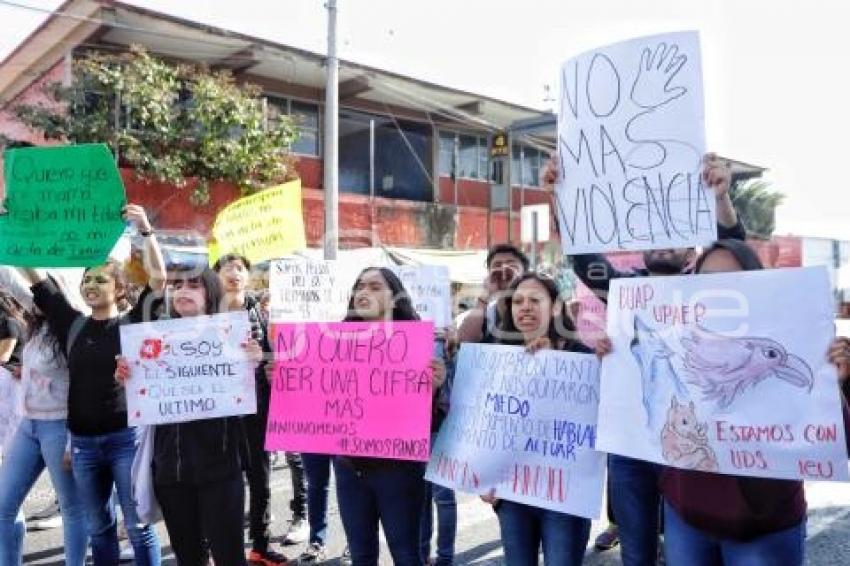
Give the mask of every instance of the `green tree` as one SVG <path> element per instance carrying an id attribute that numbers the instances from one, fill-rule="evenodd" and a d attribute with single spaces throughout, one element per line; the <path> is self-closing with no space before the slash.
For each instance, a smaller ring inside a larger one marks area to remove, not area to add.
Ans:
<path id="1" fill-rule="evenodd" d="M 13 110 L 20 120 L 49 139 L 80 143 L 105 142 L 117 151 L 121 161 L 132 167 L 140 178 L 170 183 L 182 188 L 191 177 L 198 180 L 192 196 L 194 203 L 208 202 L 210 182 L 225 181 L 238 185 L 246 195 L 271 184 L 296 177 L 294 161 L 288 151 L 297 134 L 291 119 L 277 120 L 273 128 L 267 128 L 260 90 L 253 85 L 237 84 L 229 72 L 213 72 L 197 66 L 172 64 L 152 56 L 140 47 L 132 47 L 128 53 L 118 55 L 92 52 L 74 63 L 72 84 L 68 87 L 53 82 L 44 89 L 52 103 L 48 105 L 19 105 Z"/>
<path id="2" fill-rule="evenodd" d="M 784 194 L 771 188 L 768 182 L 761 180 L 752 180 L 734 188 L 731 194 L 732 201 L 740 218 L 750 234 L 766 239 L 770 238 L 775 228 L 776 208 L 786 199 Z"/>

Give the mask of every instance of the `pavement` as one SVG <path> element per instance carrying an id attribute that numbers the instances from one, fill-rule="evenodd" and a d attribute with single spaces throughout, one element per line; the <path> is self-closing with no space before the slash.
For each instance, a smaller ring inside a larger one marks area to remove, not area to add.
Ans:
<path id="1" fill-rule="evenodd" d="M 809 510 L 806 564 L 816 566 L 834 566 L 850 564 L 850 484 L 828 483 L 814 483 L 806 485 Z M 476 497 L 458 494 L 458 527 L 455 564 L 489 566 L 504 564 L 497 520 L 491 509 Z M 58 566 L 64 564 L 61 528 L 43 531 L 29 531 L 26 538 L 24 564 L 36 566 Z M 278 542 L 286 531 L 290 517 L 289 504 L 292 492 L 289 473 L 281 457 L 273 472 L 272 481 L 273 534 Z M 326 564 L 336 565 L 345 545 L 344 537 L 335 498 L 330 497 L 329 559 Z M 25 503 L 25 515 L 43 507 L 53 499 L 53 494 L 47 475 L 43 475 Z M 591 566 L 615 566 L 621 564 L 618 549 L 598 554 L 592 548 L 587 551 L 585 564 Z M 177 566 L 171 551 L 164 525 L 160 522 L 157 526 L 163 545 L 166 566 Z M 281 547 L 288 557 L 298 556 L 304 549 L 305 544 Z M 380 565 L 392 565 L 387 547 L 382 544 Z M 606 526 L 604 521 L 594 521 L 591 540 Z"/>

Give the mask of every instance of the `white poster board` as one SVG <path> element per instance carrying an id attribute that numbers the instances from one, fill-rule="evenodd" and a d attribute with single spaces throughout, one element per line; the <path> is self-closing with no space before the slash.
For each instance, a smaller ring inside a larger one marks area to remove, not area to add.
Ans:
<path id="1" fill-rule="evenodd" d="M 569 254 L 684 247 L 706 244 L 716 239 L 715 199 L 712 190 L 702 184 L 701 163 L 704 152 L 704 110 L 699 39 L 697 32 L 681 32 L 634 39 L 596 49 L 567 60 L 561 68 L 558 134 L 559 176 L 555 197 L 563 248 Z"/>
<path id="2" fill-rule="evenodd" d="M 270 268 L 270 318 L 272 323 L 299 322 L 340 322 L 346 315 L 351 291 L 357 277 L 364 267 L 354 261 L 312 259 L 301 257 L 291 257 L 272 261 Z M 422 320 L 434 321 L 436 328 L 447 327 L 451 322 L 451 284 L 447 266 L 422 265 L 418 266 L 404 265 L 388 267 L 398 275 L 409 295 L 413 305 Z"/>
<path id="3" fill-rule="evenodd" d="M 251 326 L 247 310 L 208 316 L 200 316 L 121 326 L 121 348 L 130 365 L 131 377 L 125 384 L 129 426 L 172 423 L 238 415 L 256 413 L 255 370 L 256 363 L 248 358 L 241 345 L 251 336 Z"/>
<path id="4" fill-rule="evenodd" d="M 460 348 L 450 410 L 432 450 L 426 476 L 429 481 L 461 491 L 482 494 L 495 490 L 495 497 L 590 518 L 598 517 L 601 506 L 606 455 L 595 450 L 598 397 L 598 361 L 594 355 L 547 350 L 528 355 L 521 347 L 466 343 Z"/>
<path id="5" fill-rule="evenodd" d="M 607 331 L 613 342 L 613 352 L 602 361 L 602 396 L 599 421 L 599 449 L 680 468 L 747 476 L 807 480 L 848 480 L 845 433 L 835 367 L 828 362 L 825 354 L 834 335 L 832 295 L 826 269 L 818 267 L 667 277 L 627 278 L 612 281 L 609 297 Z"/>

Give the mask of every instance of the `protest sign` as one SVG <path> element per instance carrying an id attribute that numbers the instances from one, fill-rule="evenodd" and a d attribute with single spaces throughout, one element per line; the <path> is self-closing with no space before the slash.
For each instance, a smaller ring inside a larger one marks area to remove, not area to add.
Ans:
<path id="1" fill-rule="evenodd" d="M 410 265 L 399 265 L 391 268 L 398 276 L 409 295 L 416 311 L 423 320 L 432 320 L 436 328 L 447 328 L 451 323 L 451 284 L 447 266 L 425 265 L 414 266 Z"/>
<path id="2" fill-rule="evenodd" d="M 276 357 L 265 449 L 421 461 L 427 460 L 429 454 L 432 381 L 433 324 L 426 322 L 281 324 L 273 326 L 272 337 Z"/>
<path id="3" fill-rule="evenodd" d="M 682 32 L 634 39 L 590 51 L 565 62 L 561 69 L 558 135 L 559 179 L 556 189 L 556 206 L 564 250 L 569 254 L 682 247 L 705 244 L 716 239 L 715 198 L 710 188 L 704 185 L 700 174 L 704 147 L 704 114 L 699 41 L 697 32 Z"/>
<path id="4" fill-rule="evenodd" d="M 125 383 L 129 426 L 172 423 L 256 413 L 255 361 L 249 360 L 241 345 L 251 336 L 251 326 L 247 310 L 231 313 L 175 319 L 121 326 L 121 351 L 128 360 L 131 368 L 131 378 Z"/>
<path id="5" fill-rule="evenodd" d="M 334 322 L 342 320 L 346 315 L 352 287 L 362 267 L 343 260 L 319 260 L 300 257 L 287 257 L 272 262 L 270 272 L 270 318 L 273 323 L 284 322 Z M 426 265 L 420 266 L 401 265 L 388 267 L 398 275 L 410 297 L 412 304 L 422 320 L 432 320 L 437 328 L 445 328 L 451 323 L 451 285 L 447 267 Z"/>
<path id="6" fill-rule="evenodd" d="M 121 213 L 126 200 L 122 181 L 113 156 L 104 144 L 83 144 L 79 145 L 8 149 L 4 155 L 4 172 L 6 188 L 5 206 L 7 214 L 0 215 L 0 264 L 31 267 L 87 267 L 105 262 L 125 228 Z"/>
<path id="7" fill-rule="evenodd" d="M 13 436 L 21 419 L 20 403 L 19 400 L 20 392 L 19 381 L 13 377 L 9 371 L 0 366 L 0 462 L 6 449 Z"/>
<path id="8" fill-rule="evenodd" d="M 457 490 L 481 494 L 495 490 L 495 497 L 590 518 L 598 517 L 601 505 L 606 455 L 595 450 L 599 376 L 598 361 L 594 355 L 544 350 L 531 355 L 518 346 L 464 344 L 459 353 L 450 410 L 434 445 L 426 476 L 429 481 Z"/>
<path id="9" fill-rule="evenodd" d="M 301 187 L 300 179 L 265 189 L 253 195 L 242 198 L 232 203 L 220 211 L 215 220 L 211 232 L 213 241 L 209 247 L 209 261 L 211 266 L 222 255 L 233 253 L 243 255 L 253 263 L 281 257 L 306 247 L 306 243 L 302 212 Z"/>
<path id="10" fill-rule="evenodd" d="M 614 453 L 680 468 L 747 476 L 807 480 L 848 480 L 844 427 L 835 367 L 828 362 L 826 353 L 834 334 L 832 294 L 826 270 L 820 267 L 667 277 L 629 278 L 613 280 L 609 296 L 607 331 L 613 342 L 613 352 L 603 359 L 598 448 Z M 783 297 L 778 309 L 777 297 Z"/>

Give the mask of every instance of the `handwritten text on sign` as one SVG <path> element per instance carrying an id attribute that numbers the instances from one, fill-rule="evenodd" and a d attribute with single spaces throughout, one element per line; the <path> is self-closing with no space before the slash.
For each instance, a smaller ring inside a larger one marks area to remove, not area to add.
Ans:
<path id="1" fill-rule="evenodd" d="M 430 365 L 433 349 L 433 324 L 425 322 L 395 322 L 387 323 L 278 324 L 273 326 L 273 338 L 276 358 L 270 413 L 267 426 L 266 449 L 423 461 L 428 459 L 429 449 L 432 379 Z"/>
<path id="2" fill-rule="evenodd" d="M 558 131 L 559 179 L 556 202 L 564 249 L 572 254 L 610 251 L 686 247 L 708 243 L 716 238 L 715 201 L 711 190 L 702 184 L 700 172 L 704 146 L 704 115 L 699 40 L 693 31 L 635 39 L 587 52 L 564 63 L 561 70 L 561 96 Z"/>
<path id="3" fill-rule="evenodd" d="M 270 309 L 272 322 L 335 322 L 345 318 L 352 287 L 363 266 L 340 260 L 316 260 L 300 257 L 288 257 L 271 262 L 270 285 L 271 304 Z M 445 328 L 451 321 L 451 286 L 448 269 L 444 266 L 413 266 L 405 265 L 389 267 L 399 276 L 421 320 L 432 320 L 437 328 Z"/>
<path id="4" fill-rule="evenodd" d="M 247 311 L 120 326 L 122 352 L 128 359 L 132 372 L 126 386 L 129 425 L 172 423 L 256 413 L 255 362 L 248 359 L 241 345 L 252 333 Z"/>
<path id="5" fill-rule="evenodd" d="M 482 494 L 494 489 L 496 497 L 591 518 L 598 516 L 601 504 L 605 456 L 595 450 L 598 391 L 598 362 L 593 355 L 544 350 L 532 355 L 518 347 L 464 344 L 460 351 L 449 414 L 434 445 L 426 476 L 431 481 L 454 489 Z"/>
<path id="6" fill-rule="evenodd" d="M 4 155 L 7 214 L 0 215 L 0 264 L 36 267 L 86 267 L 103 263 L 126 227 L 120 215 L 125 202 L 124 187 L 112 155 L 107 147 L 101 144 L 81 145 L 10 149 Z"/>
<path id="7" fill-rule="evenodd" d="M 241 254 L 254 263 L 280 257 L 306 247 L 302 213 L 301 184 L 300 179 L 265 189 L 253 195 L 241 198 L 227 206 L 218 215 L 211 230 L 216 243 L 210 246 L 209 260 L 211 265 L 222 255 L 233 253 Z"/>
<path id="8" fill-rule="evenodd" d="M 618 279 L 612 282 L 608 305 L 608 334 L 613 340 L 613 352 L 603 360 L 599 444 L 601 450 L 681 468 L 757 477 L 811 480 L 847 480 L 845 433 L 835 367 L 827 361 L 826 353 L 833 336 L 833 299 L 825 268 L 802 268 L 705 275 Z M 783 297 L 783 307 L 777 310 L 776 297 Z"/>

